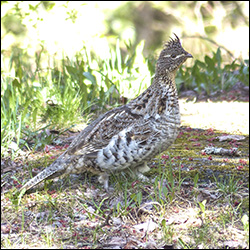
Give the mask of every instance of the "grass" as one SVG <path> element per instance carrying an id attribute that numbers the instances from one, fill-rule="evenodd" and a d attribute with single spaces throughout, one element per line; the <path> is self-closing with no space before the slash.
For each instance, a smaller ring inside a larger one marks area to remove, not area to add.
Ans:
<path id="1" fill-rule="evenodd" d="M 217 179 L 214 175 L 215 182 L 219 190 L 220 191 L 227 195 L 230 194 L 234 195 L 235 194 L 236 194 L 238 190 L 241 186 L 241 183 L 240 185 L 239 180 L 235 180 L 234 174 L 228 177 L 230 178 L 224 178 L 221 182 L 217 180 Z"/>
<path id="2" fill-rule="evenodd" d="M 43 190 L 29 194 L 15 194 L 15 187 L 18 188 L 25 178 L 29 178 L 34 168 L 43 168 L 52 162 L 54 156 L 46 146 L 53 146 L 57 155 L 57 146 L 65 150 L 63 137 L 69 137 L 76 123 L 86 122 L 97 115 L 115 106 L 121 105 L 141 92 L 150 84 L 155 62 L 142 56 L 143 42 L 134 50 L 127 44 L 127 52 L 121 52 L 118 41 L 115 47 L 111 48 L 108 58 L 99 58 L 94 52 L 84 48 L 71 59 L 65 57 L 60 61 L 53 60 L 53 65 L 43 66 L 48 55 L 43 49 L 35 58 L 35 67 L 29 64 L 25 51 L 12 51 L 9 72 L 14 72 L 13 77 L 7 72 L 2 71 L 1 108 L 2 121 L 1 126 L 1 154 L 10 166 L 14 165 L 16 173 L 12 170 L 3 175 L 2 188 L 6 191 L 1 195 L 2 221 L 2 248 L 48 247 L 53 248 L 96 248 L 117 246 L 127 248 L 138 246 L 142 248 L 158 247 L 207 248 L 225 248 L 236 242 L 237 248 L 245 248 L 249 246 L 249 204 L 248 187 L 245 183 L 247 178 L 249 162 L 247 158 L 249 144 L 244 141 L 241 145 L 234 142 L 220 144 L 214 138 L 218 135 L 212 129 L 204 131 L 185 128 L 171 149 L 153 161 L 148 181 L 142 181 L 126 175 L 115 175 L 109 178 L 114 191 L 107 194 L 93 176 L 87 174 L 77 181 L 73 176 L 64 179 L 62 185 L 51 181 L 46 182 Z M 230 88 L 238 80 L 249 86 L 248 78 L 249 74 L 248 62 L 226 64 L 222 60 L 219 49 L 212 57 L 204 56 L 204 62 L 196 60 L 193 68 L 183 67 L 177 75 L 177 85 L 179 89 L 184 81 L 186 88 L 210 92 Z M 199 151 L 210 143 L 228 148 L 236 145 L 243 152 L 241 158 L 213 157 L 211 161 L 204 155 L 200 155 Z M 215 173 L 212 177 L 207 174 L 211 170 Z M 228 179 L 224 178 L 225 174 L 229 175 Z M 239 171 L 234 169 L 240 166 Z"/>
<path id="3" fill-rule="evenodd" d="M 122 57 L 118 42 L 116 48 L 110 50 L 110 54 L 108 58 L 99 58 L 86 48 L 76 54 L 74 59 L 70 60 L 67 56 L 60 61 L 53 60 L 53 65 L 45 67 L 42 66 L 49 55 L 42 49 L 40 53 L 35 56 L 36 68 L 31 64 L 27 64 L 27 55 L 24 51 L 14 50 L 10 58 L 10 65 L 9 72 L 15 71 L 13 78 L 8 72 L 2 72 L 1 109 L 1 115 L 2 119 L 1 128 L 1 134 L 2 156 L 9 155 L 9 151 L 11 151 L 12 158 L 18 154 L 18 150 L 24 147 L 36 149 L 37 143 L 30 144 L 30 137 L 36 137 L 42 130 L 49 129 L 63 130 L 70 127 L 75 124 L 88 119 L 88 115 L 94 111 L 103 112 L 112 107 L 121 104 L 121 98 L 125 99 L 137 96 L 139 91 L 143 91 L 151 81 L 151 75 L 148 69 L 148 61 L 141 55 L 143 43 L 139 44 L 134 51 L 127 44 L 127 54 Z M 45 142 L 40 145 L 42 147 L 52 142 L 54 138 L 48 136 Z"/>
<path id="4" fill-rule="evenodd" d="M 2 244 L 2 248 L 39 247 L 66 248 L 70 247 L 85 248 L 98 248 L 106 246 L 128 246 L 126 242 L 135 242 L 145 248 L 152 244 L 158 247 L 169 246 L 187 248 L 224 248 L 234 243 L 240 248 L 246 248 L 249 243 L 248 239 L 249 229 L 249 213 L 244 209 L 245 205 L 237 198 L 236 194 L 241 194 L 245 197 L 248 188 L 237 181 L 235 176 L 226 181 L 217 179 L 209 185 L 204 185 L 196 175 L 188 180 L 179 173 L 179 169 L 174 170 L 171 154 L 168 162 L 158 161 L 161 166 L 152 168 L 149 174 L 149 181 L 139 181 L 135 178 L 128 178 L 128 176 L 116 175 L 111 178 L 111 184 L 115 189 L 108 195 L 91 175 L 86 175 L 83 181 L 75 181 L 64 185 L 63 190 L 59 184 L 34 193 L 18 196 L 13 195 L 10 191 L 2 195 L 2 210 L 4 230 Z M 207 195 L 200 197 L 203 193 Z"/>
<path id="5" fill-rule="evenodd" d="M 24 49 L 13 49 L 9 59 L 9 69 L 2 69 L 1 94 L 1 155 L 15 157 L 24 149 L 35 150 L 53 142 L 53 135 L 47 135 L 43 132 L 47 129 L 61 131 L 70 128 L 78 123 L 85 122 L 95 113 L 102 113 L 112 107 L 120 105 L 137 96 L 151 84 L 151 79 L 154 73 L 156 59 L 144 58 L 141 54 L 145 43 L 141 42 L 134 50 L 130 43 L 126 43 L 126 52 L 121 52 L 119 39 L 116 46 L 110 48 L 109 55 L 103 58 L 98 57 L 94 52 L 85 47 L 71 59 L 66 56 L 61 60 L 56 60 L 46 53 L 42 45 L 40 52 L 35 54 L 32 65 L 32 60 Z M 220 48 L 211 57 L 205 55 L 204 61 L 195 60 L 193 67 L 182 67 L 177 74 L 176 81 L 178 89 L 191 89 L 200 92 L 205 91 L 209 94 L 215 91 L 227 90 L 233 86 L 239 81 L 249 87 L 249 61 L 225 63 L 222 58 Z M 42 132 L 41 140 L 32 141 Z"/>
<path id="6" fill-rule="evenodd" d="M 219 156 L 211 161 L 207 161 L 208 155 L 196 154 L 201 151 L 193 146 L 193 138 L 199 137 L 201 148 L 210 142 L 209 138 L 214 138 L 222 134 L 211 130 L 206 130 L 183 128 L 182 132 L 171 149 L 158 157 L 150 165 L 152 170 L 147 174 L 149 181 L 141 181 L 128 175 L 115 175 L 110 178 L 110 185 L 115 189 L 107 194 L 98 182 L 97 177 L 87 174 L 78 180 L 72 176 L 64 179 L 63 184 L 48 182 L 43 189 L 34 193 L 15 196 L 15 188 L 9 188 L 1 197 L 2 204 L 3 248 L 48 247 L 58 248 L 67 247 L 97 248 L 117 246 L 125 248 L 127 242 L 135 242 L 143 248 L 147 248 L 151 243 L 158 247 L 167 246 L 189 248 L 224 248 L 234 244 L 239 248 L 246 248 L 249 244 L 248 238 L 249 232 L 249 200 L 247 180 L 249 162 L 247 161 L 248 149 L 247 137 L 238 148 L 243 152 L 240 157 Z M 213 169 L 216 174 L 207 179 L 206 169 Z M 216 147 L 226 146 L 225 142 L 213 141 Z M 22 172 L 15 174 L 15 181 L 23 179 Z M 31 168 L 40 161 L 39 158 L 32 162 L 27 158 Z M 236 165 L 241 164 L 245 167 L 240 171 L 236 171 Z M 43 160 L 45 165 L 49 164 L 40 153 L 35 152 Z M 190 169 L 196 167 L 201 170 L 198 173 Z M 11 181 L 6 177 L 5 188 Z M 147 227 L 147 223 L 152 224 L 154 229 Z M 197 163 L 203 162 L 202 169 Z M 226 161 L 226 166 L 219 166 Z M 227 175 L 228 179 L 219 177 Z M 194 160 L 189 161 L 189 157 Z"/>

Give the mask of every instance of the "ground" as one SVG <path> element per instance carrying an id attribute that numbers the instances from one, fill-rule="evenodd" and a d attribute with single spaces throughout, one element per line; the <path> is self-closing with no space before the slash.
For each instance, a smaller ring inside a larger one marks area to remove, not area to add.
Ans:
<path id="1" fill-rule="evenodd" d="M 110 193 L 106 192 L 98 182 L 96 176 L 86 175 L 69 177 L 57 182 L 47 181 L 46 185 L 25 195 L 16 193 L 16 189 L 29 179 L 29 169 L 34 168 L 33 172 L 38 172 L 54 160 L 55 156 L 63 151 L 68 142 L 63 140 L 60 146 L 48 145 L 43 152 L 35 152 L 29 155 L 21 156 L 13 161 L 2 159 L 2 183 L 1 206 L 2 210 L 1 233 L 2 248 L 101 248 L 105 249 L 154 248 L 158 249 L 185 248 L 249 248 L 249 189 L 249 104 L 245 102 L 187 102 L 182 99 L 180 103 L 182 118 L 182 126 L 178 138 L 168 151 L 164 152 L 148 163 L 151 169 L 147 174 L 148 180 L 144 182 L 121 175 L 112 176 Z M 65 138 L 73 135 L 68 133 Z"/>

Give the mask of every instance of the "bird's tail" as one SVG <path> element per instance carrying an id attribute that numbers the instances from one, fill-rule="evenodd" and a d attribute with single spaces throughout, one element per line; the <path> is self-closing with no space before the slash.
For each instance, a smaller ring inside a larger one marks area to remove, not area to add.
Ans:
<path id="1" fill-rule="evenodd" d="M 38 174 L 33 178 L 27 182 L 24 186 L 20 188 L 20 191 L 24 189 L 28 190 L 41 182 L 46 179 L 51 179 L 61 175 L 65 173 L 66 167 L 64 163 L 62 163 L 58 158 L 56 161 L 52 163 L 49 167 L 45 168 L 43 171 Z"/>

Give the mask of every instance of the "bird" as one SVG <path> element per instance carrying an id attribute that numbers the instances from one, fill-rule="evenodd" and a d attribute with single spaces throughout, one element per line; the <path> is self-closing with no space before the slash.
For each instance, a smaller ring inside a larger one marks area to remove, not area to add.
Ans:
<path id="1" fill-rule="evenodd" d="M 146 179 L 143 173 L 151 169 L 147 166 L 147 162 L 157 155 L 166 150 L 175 140 L 179 132 L 180 124 L 180 114 L 178 96 L 175 80 L 176 72 L 187 59 L 194 57 L 184 49 L 177 35 L 174 33 L 175 38 L 170 38 L 162 50 L 156 63 L 155 74 L 151 85 L 140 95 L 126 104 L 112 109 L 101 115 L 84 129 L 79 134 L 72 142 L 65 152 L 64 152 L 50 165 L 22 186 L 20 190 L 26 189 L 25 192 L 46 179 L 53 179 L 53 178 L 70 174 L 78 174 L 86 172 L 90 172 L 99 176 L 98 180 L 107 191 L 109 186 L 109 175 L 124 172 L 128 172 L 142 180 Z"/>

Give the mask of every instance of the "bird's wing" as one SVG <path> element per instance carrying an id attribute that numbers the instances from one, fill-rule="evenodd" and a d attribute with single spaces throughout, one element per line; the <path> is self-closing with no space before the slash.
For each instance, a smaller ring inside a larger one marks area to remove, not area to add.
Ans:
<path id="1" fill-rule="evenodd" d="M 138 123 L 138 121 L 143 119 L 143 116 L 134 113 L 125 105 L 120 107 L 119 107 L 109 111 L 102 115 L 83 130 L 74 140 L 69 147 L 65 153 L 78 155 L 79 154 L 83 154 L 87 155 L 91 158 L 91 155 L 95 156 L 98 150 L 108 145 L 112 137 L 118 134 L 119 132 L 135 123 Z"/>

